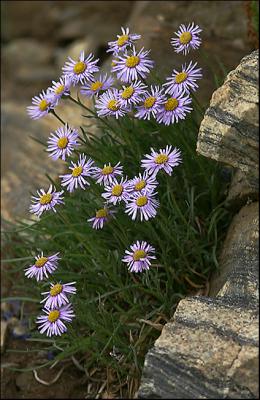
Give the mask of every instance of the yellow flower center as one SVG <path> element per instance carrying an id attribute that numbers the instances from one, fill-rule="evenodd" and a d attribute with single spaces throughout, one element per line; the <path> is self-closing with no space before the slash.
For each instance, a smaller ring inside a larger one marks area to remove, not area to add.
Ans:
<path id="1" fill-rule="evenodd" d="M 134 261 L 138 261 L 142 258 L 146 257 L 147 254 L 146 253 L 144 250 L 136 250 L 133 255 L 133 257 Z"/>
<path id="2" fill-rule="evenodd" d="M 154 104 L 156 100 L 156 98 L 152 96 L 151 96 L 147 98 L 146 99 L 144 102 L 144 106 L 146 109 L 151 108 Z"/>
<path id="3" fill-rule="evenodd" d="M 59 317 L 60 316 L 60 312 L 57 310 L 53 310 L 49 312 L 48 318 L 49 322 L 53 322 L 52 323 L 56 321 Z"/>
<path id="4" fill-rule="evenodd" d="M 112 195 L 115 196 L 119 197 L 122 194 L 123 190 L 123 186 L 119 184 L 118 184 L 114 186 L 112 190 Z"/>
<path id="5" fill-rule="evenodd" d="M 66 147 L 68 143 L 68 138 L 66 137 L 63 137 L 59 138 L 59 139 L 57 143 L 57 146 L 61 149 L 67 148 Z"/>
<path id="6" fill-rule="evenodd" d="M 146 185 L 146 181 L 144 180 L 140 180 L 137 184 L 136 182 L 135 189 L 135 190 L 139 191 L 143 189 Z"/>
<path id="7" fill-rule="evenodd" d="M 104 218 L 108 216 L 108 214 L 107 209 L 104 208 L 99 210 L 96 212 L 96 218 Z"/>
<path id="8" fill-rule="evenodd" d="M 102 174 L 104 175 L 108 175 L 112 173 L 113 171 L 113 167 L 111 166 L 107 166 L 102 169 Z"/>
<path id="9" fill-rule="evenodd" d="M 124 99 L 128 99 L 132 96 L 134 92 L 134 88 L 132 86 L 128 86 L 130 87 L 125 88 L 121 95 L 122 98 Z"/>
<path id="10" fill-rule="evenodd" d="M 72 171 L 72 175 L 73 177 L 77 177 L 82 173 L 83 169 L 83 167 L 81 166 L 77 166 L 79 167 L 75 167 Z"/>
<path id="11" fill-rule="evenodd" d="M 46 257 L 41 257 L 35 262 L 35 266 L 38 268 L 40 268 L 44 266 L 48 260 L 48 258 Z"/>
<path id="12" fill-rule="evenodd" d="M 128 58 L 127 56 L 126 65 L 127 67 L 132 68 L 136 67 L 139 63 L 140 62 L 140 58 L 137 56 L 129 56 Z"/>
<path id="13" fill-rule="evenodd" d="M 63 288 L 64 287 L 60 284 L 57 284 L 55 285 L 51 288 L 50 293 L 51 296 L 55 296 L 61 293 Z"/>
<path id="14" fill-rule="evenodd" d="M 108 109 L 113 111 L 117 111 L 119 107 L 117 105 L 117 101 L 115 100 L 110 100 L 107 105 Z"/>
<path id="15" fill-rule="evenodd" d="M 48 100 L 42 99 L 39 104 L 38 106 L 41 112 L 42 111 L 46 111 L 49 105 L 50 104 L 46 101 Z"/>
<path id="16" fill-rule="evenodd" d="M 147 204 L 148 200 L 149 199 L 145 196 L 142 196 L 136 199 L 136 205 L 140 207 L 141 207 Z"/>
<path id="17" fill-rule="evenodd" d="M 61 94 L 64 90 L 64 85 L 60 85 L 55 91 L 56 94 Z"/>
<path id="18" fill-rule="evenodd" d="M 178 84 L 181 83 L 186 80 L 186 79 L 188 75 L 186 72 L 181 72 L 177 74 L 175 78 L 175 82 Z"/>
<path id="19" fill-rule="evenodd" d="M 181 44 L 185 45 L 186 44 L 190 42 L 192 38 L 192 37 L 191 33 L 186 31 L 187 32 L 183 32 L 180 36 L 179 39 Z"/>
<path id="20" fill-rule="evenodd" d="M 177 107 L 179 103 L 179 101 L 177 99 L 173 98 L 169 98 L 165 104 L 164 106 L 166 111 L 172 111 L 177 108 Z"/>
<path id="21" fill-rule="evenodd" d="M 123 35 L 119 37 L 117 41 L 117 45 L 120 47 L 124 45 L 127 41 L 129 37 L 128 35 Z"/>
<path id="22" fill-rule="evenodd" d="M 168 161 L 168 156 L 165 154 L 160 154 L 156 156 L 155 160 L 154 160 L 156 164 L 162 164 Z"/>
<path id="23" fill-rule="evenodd" d="M 52 194 L 48 193 L 43 195 L 42 195 L 40 199 L 40 203 L 41 205 L 45 205 L 51 202 L 52 198 Z"/>
<path id="24" fill-rule="evenodd" d="M 73 69 L 74 73 L 79 74 L 84 72 L 87 66 L 83 61 L 80 61 L 76 63 Z"/>
<path id="25" fill-rule="evenodd" d="M 91 90 L 96 91 L 101 88 L 102 88 L 103 84 L 102 82 L 98 81 L 97 81 L 91 84 Z"/>

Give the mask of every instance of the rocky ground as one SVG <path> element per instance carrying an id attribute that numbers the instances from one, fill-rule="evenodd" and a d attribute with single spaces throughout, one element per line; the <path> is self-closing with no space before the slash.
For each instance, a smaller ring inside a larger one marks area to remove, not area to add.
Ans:
<path id="1" fill-rule="evenodd" d="M 57 122 L 51 115 L 39 121 L 31 121 L 26 114 L 26 106 L 30 104 L 32 96 L 49 86 L 52 80 L 58 79 L 61 69 L 68 55 L 76 58 L 82 49 L 98 56 L 105 70 L 111 60 L 106 52 L 107 41 L 114 39 L 120 32 L 120 26 L 129 26 L 133 31 L 142 34 L 141 44 L 147 48 L 151 48 L 151 55 L 163 76 L 169 75 L 173 67 L 178 67 L 185 60 L 175 54 L 169 44 L 170 38 L 181 23 L 195 22 L 203 27 L 203 50 L 193 55 L 203 69 L 204 76 L 198 96 L 201 102 L 207 105 L 215 88 L 211 67 L 215 69 L 222 76 L 221 68 L 225 68 L 227 72 L 235 68 L 243 56 L 250 53 L 254 48 L 254 44 L 248 36 L 247 17 L 245 11 L 245 2 L 241 1 L 103 1 L 72 2 L 64 1 L 44 2 L 32 1 L 1 2 L 2 12 L 2 90 L 1 94 L 2 110 L 1 165 L 2 169 L 1 184 L 1 192 L 3 227 L 6 220 L 13 220 L 27 217 L 30 198 L 29 192 L 47 184 L 46 173 L 55 178 L 63 169 L 63 162 L 49 162 L 42 146 L 29 138 L 33 136 L 46 141 L 50 131 L 57 128 Z M 38 383 L 32 373 L 15 373 L 2 368 L 2 397 L 7 398 L 38 398 L 42 397 L 57 398 L 82 398 L 87 395 L 88 388 L 82 381 L 82 372 L 70 368 L 64 372 L 57 383 L 47 387 Z M 80 125 L 80 110 L 66 104 L 58 110 L 73 124 Z M 23 348 L 24 342 L 7 335 L 6 348 Z M 17 363 L 17 354 L 7 353 L 3 357 L 2 364 Z M 25 367 L 37 356 L 19 357 L 19 367 Z M 4 296 L 13 294 L 11 287 L 3 283 L 2 292 Z M 50 379 L 47 370 L 46 380 Z"/>

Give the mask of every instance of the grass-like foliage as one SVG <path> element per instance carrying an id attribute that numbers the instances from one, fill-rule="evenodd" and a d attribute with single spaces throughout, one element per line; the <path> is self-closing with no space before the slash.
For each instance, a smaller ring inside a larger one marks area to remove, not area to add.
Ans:
<path id="1" fill-rule="evenodd" d="M 84 191 L 79 189 L 71 194 L 65 193 L 65 206 L 58 206 L 58 213 L 45 213 L 38 222 L 19 223 L 11 233 L 5 233 L 7 242 L 12 240 L 11 254 L 17 258 L 11 271 L 23 270 L 41 250 L 46 255 L 59 251 L 62 258 L 54 275 L 56 280 L 67 282 L 76 281 L 77 294 L 71 299 L 76 316 L 65 335 L 49 340 L 51 348 L 60 349 L 55 359 L 64 359 L 70 356 L 81 357 L 82 366 L 88 371 L 94 366 L 100 368 L 107 367 L 117 375 L 117 382 L 128 382 L 124 386 L 129 397 L 138 387 L 129 385 L 132 379 L 138 382 L 146 353 L 160 333 L 160 325 L 172 317 L 178 301 L 186 295 L 192 293 L 205 284 L 211 272 L 217 268 L 216 254 L 229 219 L 223 205 L 225 187 L 218 164 L 195 153 L 201 111 L 193 100 L 194 111 L 182 122 L 166 127 L 151 121 L 142 121 L 127 116 L 117 121 L 112 118 L 94 120 L 100 134 L 92 134 L 91 129 L 94 119 L 86 119 L 86 126 L 82 126 L 82 145 L 80 151 L 88 155 L 100 166 L 111 161 L 112 166 L 120 160 L 124 168 L 124 174 L 131 178 L 141 172 L 140 162 L 144 154 L 149 153 L 152 146 L 156 151 L 170 144 L 181 149 L 183 163 L 174 169 L 173 175 L 169 176 L 162 171 L 157 176 L 159 181 L 158 194 L 160 205 L 157 216 L 146 222 L 136 222 L 126 215 L 123 208 L 117 207 L 116 218 L 107 223 L 102 230 L 94 230 L 87 221 L 103 203 L 101 195 L 103 188 L 92 181 L 91 186 Z M 156 259 L 151 269 L 140 274 L 130 273 L 122 260 L 125 250 L 137 240 L 145 240 L 156 248 Z M 24 285 L 23 291 L 29 299 L 43 299 L 39 292 L 48 290 L 49 284 L 26 279 L 21 272 L 18 285 Z M 30 316 L 33 338 L 44 339 L 35 328 L 35 314 Z M 59 182 L 53 182 L 59 191 Z"/>

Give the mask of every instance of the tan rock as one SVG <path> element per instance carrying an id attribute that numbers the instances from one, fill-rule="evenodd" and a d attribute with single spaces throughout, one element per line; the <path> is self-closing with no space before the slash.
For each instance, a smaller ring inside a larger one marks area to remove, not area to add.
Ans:
<path id="1" fill-rule="evenodd" d="M 7 334 L 8 324 L 6 321 L 2 320 L 1 321 L 1 354 L 4 351 L 6 338 Z"/>

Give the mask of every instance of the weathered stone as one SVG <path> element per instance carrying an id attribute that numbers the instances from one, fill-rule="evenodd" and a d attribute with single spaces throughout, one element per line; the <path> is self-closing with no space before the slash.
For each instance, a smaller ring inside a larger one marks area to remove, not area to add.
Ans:
<path id="1" fill-rule="evenodd" d="M 2 320 L 1 321 L 1 354 L 4 350 L 5 346 L 5 342 L 7 334 L 8 324 L 6 321 Z"/>
<path id="2" fill-rule="evenodd" d="M 15 62 L 16 71 L 22 66 L 27 66 L 28 69 L 32 69 L 39 65 L 46 65 L 50 63 L 52 56 L 53 51 L 51 46 L 31 38 L 20 38 L 12 41 L 3 47 L 3 66 L 7 68 L 13 78 L 17 75 L 13 73 L 14 63 Z"/>
<path id="3" fill-rule="evenodd" d="M 91 38 L 93 37 L 86 37 L 88 38 L 83 38 L 79 40 L 74 41 L 74 42 L 65 48 L 59 48 L 55 51 L 54 56 L 55 64 L 61 69 L 66 61 L 68 61 L 68 56 L 72 58 L 73 59 L 78 59 L 79 56 L 81 51 L 84 50 L 86 54 L 91 53 L 89 52 L 95 53 L 97 47 L 97 43 Z"/>
<path id="4" fill-rule="evenodd" d="M 259 196 L 259 189 L 258 191 L 259 182 L 257 178 L 238 169 L 237 169 L 234 174 L 228 193 L 227 202 L 230 208 L 238 210 L 249 201 L 254 201 L 258 200 Z"/>
<path id="5" fill-rule="evenodd" d="M 1 187 L 2 218 L 13 221 L 16 218 L 32 217 L 28 210 L 30 203 L 30 192 L 34 192 L 40 188 L 47 188 L 49 185 L 49 181 L 45 175 L 47 174 L 56 180 L 60 174 L 64 173 L 65 164 L 62 160 L 53 161 L 45 151 L 46 147 L 42 146 L 30 138 L 30 136 L 34 137 L 47 144 L 48 138 L 51 132 L 58 128 L 61 124 L 53 115 L 48 115 L 41 119 L 34 121 L 30 119 L 26 112 L 26 107 L 30 104 L 18 103 L 13 101 L 3 104 L 2 111 L 2 119 L 1 154 L 2 164 Z M 90 122 L 82 116 L 85 112 L 82 108 L 74 104 L 69 100 L 62 100 L 56 109 L 57 114 L 66 122 L 72 126 L 79 129 L 79 126 Z M 84 104 L 89 104 L 86 100 Z"/>
<path id="6" fill-rule="evenodd" d="M 259 251 L 258 247 L 259 231 L 259 202 L 254 203 L 244 206 L 234 218 L 229 228 L 219 261 L 220 266 L 220 270 L 214 274 L 211 283 L 210 296 L 227 296 L 232 299 L 237 304 L 242 304 L 246 307 L 257 308 L 259 297 L 259 273 L 258 269 Z"/>
<path id="7" fill-rule="evenodd" d="M 224 83 L 219 89 L 214 92 L 208 109 L 200 126 L 199 135 L 197 145 L 197 151 L 201 154 L 232 166 L 254 177 L 257 184 L 259 174 L 258 157 L 259 140 L 258 135 L 259 118 L 258 107 L 259 102 L 258 89 L 259 84 L 258 65 L 258 50 L 245 57 L 244 57 L 237 68 L 229 73 Z"/>
<path id="8" fill-rule="evenodd" d="M 137 398 L 172 398 L 176 399 L 187 398 L 257 398 L 257 384 L 258 370 L 257 366 L 258 350 L 258 321 L 255 312 L 246 310 L 228 304 L 222 299 L 212 299 L 205 297 L 190 297 L 180 302 L 174 317 L 174 321 L 166 324 L 159 339 L 155 342 L 155 346 L 149 351 L 145 361 L 141 385 Z M 256 369 L 248 368 L 251 362 L 255 364 Z"/>

